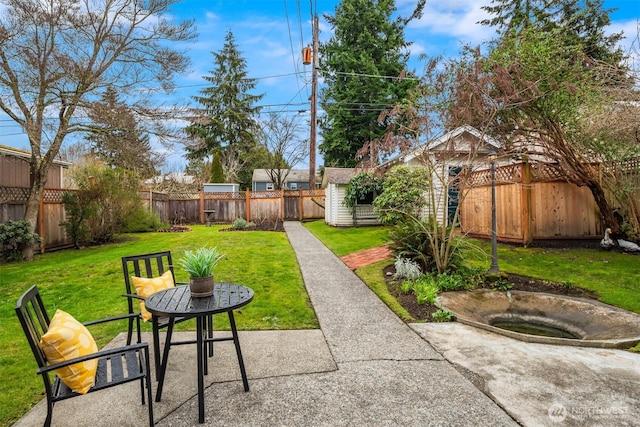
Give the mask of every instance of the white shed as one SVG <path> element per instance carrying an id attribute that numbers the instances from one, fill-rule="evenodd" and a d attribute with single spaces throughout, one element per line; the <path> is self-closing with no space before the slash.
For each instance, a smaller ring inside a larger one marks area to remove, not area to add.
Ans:
<path id="1" fill-rule="evenodd" d="M 343 204 L 346 187 L 352 177 L 363 170 L 351 168 L 332 168 L 326 167 L 324 173 L 322 187 L 325 188 L 325 222 L 329 225 L 341 227 L 348 227 L 358 225 L 375 225 L 379 224 L 377 217 L 373 212 L 373 205 L 361 205 L 357 207 L 355 218 L 350 209 Z"/>
<path id="2" fill-rule="evenodd" d="M 203 191 L 206 193 L 239 193 L 239 184 L 235 183 L 203 183 Z"/>

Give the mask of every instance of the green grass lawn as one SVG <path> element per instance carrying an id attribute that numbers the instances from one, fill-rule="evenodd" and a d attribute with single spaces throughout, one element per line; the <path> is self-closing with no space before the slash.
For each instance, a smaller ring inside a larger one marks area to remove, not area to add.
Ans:
<path id="1" fill-rule="evenodd" d="M 598 293 L 600 301 L 640 314 L 640 256 L 636 254 L 610 252 L 599 249 L 572 248 L 568 249 L 524 248 L 520 246 L 498 244 L 498 263 L 501 271 L 533 277 L 588 289 Z M 490 267 L 490 242 L 466 238 L 467 244 L 463 252 L 465 265 L 475 267 Z"/>
<path id="2" fill-rule="evenodd" d="M 344 256 L 358 251 L 383 245 L 390 242 L 389 234 L 391 227 L 381 226 L 371 226 L 340 228 L 329 226 L 322 221 L 304 222 L 304 226 L 308 229 L 334 253 L 338 256 Z"/>
<path id="3" fill-rule="evenodd" d="M 4 349 L 0 354 L 0 377 L 4 383 L 0 395 L 0 425 L 7 426 L 14 422 L 43 397 L 42 379 L 35 373 L 37 367 L 14 311 L 17 298 L 33 284 L 37 284 L 50 316 L 59 308 L 65 310 L 82 322 L 125 313 L 127 309 L 126 299 L 120 295 L 125 292 L 120 257 L 171 249 L 174 262 L 187 250 L 203 246 L 217 246 L 226 256 L 215 269 L 215 280 L 238 283 L 251 287 L 255 293 L 253 302 L 237 311 L 235 317 L 239 330 L 295 329 L 317 328 L 318 324 L 305 289 L 295 255 L 284 233 L 270 232 L 217 232 L 220 227 L 208 227 L 195 225 L 189 233 L 155 233 L 127 235 L 118 243 L 76 250 L 67 250 L 38 255 L 34 262 L 0 264 L 0 346 Z M 92 327 L 91 331 L 101 347 L 120 332 L 127 330 L 125 321 L 108 327 Z M 216 316 L 215 329 L 228 329 L 228 316 Z M 176 281 L 188 281 L 188 275 L 176 267 Z M 175 328 L 181 330 L 195 328 L 195 322 L 183 322 Z M 145 324 L 143 330 L 151 331 L 150 324 Z"/>

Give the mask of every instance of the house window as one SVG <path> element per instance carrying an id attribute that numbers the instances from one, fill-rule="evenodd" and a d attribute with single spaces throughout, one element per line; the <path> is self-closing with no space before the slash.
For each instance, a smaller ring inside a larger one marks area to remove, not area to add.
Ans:
<path id="1" fill-rule="evenodd" d="M 289 183 L 289 187 L 291 190 L 295 190 L 299 189 L 297 187 L 297 183 Z"/>
<path id="2" fill-rule="evenodd" d="M 271 191 L 274 190 L 274 184 L 272 183 L 266 183 L 266 189 L 267 191 Z"/>

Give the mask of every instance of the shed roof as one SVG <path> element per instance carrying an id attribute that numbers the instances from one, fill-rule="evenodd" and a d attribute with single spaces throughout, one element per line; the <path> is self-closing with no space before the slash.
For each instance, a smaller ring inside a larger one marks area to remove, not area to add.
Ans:
<path id="1" fill-rule="evenodd" d="M 349 180 L 358 173 L 361 169 L 351 168 L 338 168 L 326 167 L 324 170 L 324 174 L 322 183 L 322 187 L 326 187 L 329 183 L 338 184 L 348 184 Z"/>

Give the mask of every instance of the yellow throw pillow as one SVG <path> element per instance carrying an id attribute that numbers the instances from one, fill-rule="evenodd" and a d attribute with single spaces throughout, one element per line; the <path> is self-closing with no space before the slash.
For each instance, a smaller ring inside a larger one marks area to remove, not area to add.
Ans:
<path id="1" fill-rule="evenodd" d="M 137 295 L 146 298 L 159 291 L 170 288 L 175 287 L 173 276 L 170 270 L 167 270 L 162 276 L 154 278 L 144 278 L 132 276 L 132 280 L 136 290 Z M 144 321 L 146 322 L 151 319 L 152 315 L 146 309 L 144 301 L 140 301 L 140 307 L 141 315 Z"/>
<path id="2" fill-rule="evenodd" d="M 98 351 L 96 343 L 90 332 L 70 314 L 58 309 L 51 320 L 48 330 L 41 338 L 40 345 L 47 359 L 50 364 L 60 363 L 78 357 L 94 353 Z M 97 367 L 97 359 L 87 361 L 74 364 L 67 367 L 56 369 L 56 373 L 67 386 L 76 393 L 86 394 L 94 384 Z"/>

